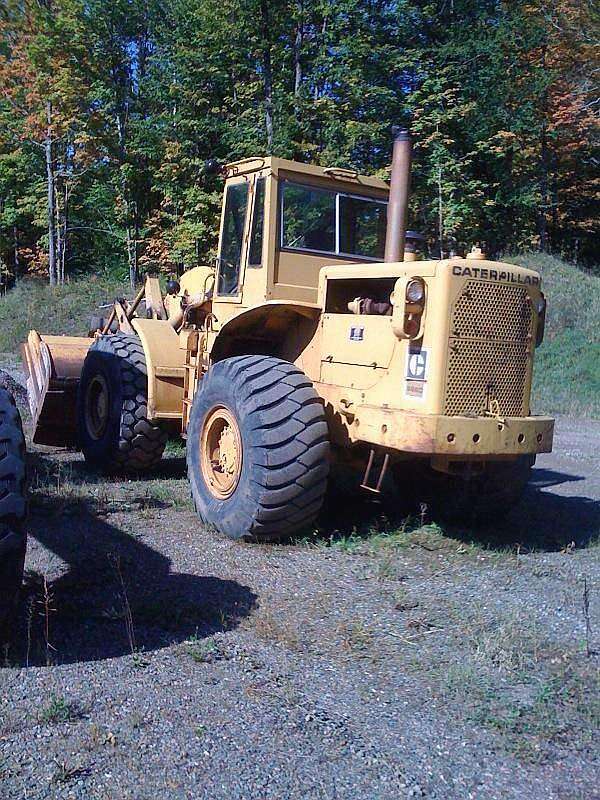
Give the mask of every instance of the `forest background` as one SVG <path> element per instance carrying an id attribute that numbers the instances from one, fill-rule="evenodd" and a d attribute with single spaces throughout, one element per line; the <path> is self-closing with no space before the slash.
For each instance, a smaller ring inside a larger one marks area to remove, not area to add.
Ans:
<path id="1" fill-rule="evenodd" d="M 533 249 L 553 253 L 599 273 L 600 191 L 600 6 L 593 0 L 475 0 L 51 0 L 1 0 L 0 5 L 0 266 L 6 287 L 29 275 L 43 275 L 54 285 L 89 274 L 134 282 L 147 268 L 169 273 L 214 258 L 221 194 L 220 181 L 204 166 L 207 159 L 229 160 L 271 154 L 322 165 L 351 167 L 365 173 L 389 175 L 392 124 L 410 125 L 416 141 L 410 226 L 426 234 L 431 256 L 461 251 L 477 241 L 493 256 Z"/>

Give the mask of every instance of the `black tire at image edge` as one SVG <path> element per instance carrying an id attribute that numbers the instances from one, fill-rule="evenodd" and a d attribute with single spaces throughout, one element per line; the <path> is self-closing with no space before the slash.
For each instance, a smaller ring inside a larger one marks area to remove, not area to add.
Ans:
<path id="1" fill-rule="evenodd" d="M 6 390 L 0 389 L 0 641 L 4 642 L 9 638 L 18 596 L 22 581 L 26 547 L 26 479 L 25 446 L 20 416 L 12 397 Z"/>

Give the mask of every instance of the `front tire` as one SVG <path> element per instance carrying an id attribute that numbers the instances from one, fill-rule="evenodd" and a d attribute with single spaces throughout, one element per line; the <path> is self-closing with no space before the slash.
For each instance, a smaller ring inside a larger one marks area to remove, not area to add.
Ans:
<path id="1" fill-rule="evenodd" d="M 77 409 L 79 442 L 87 463 L 98 470 L 117 473 L 138 473 L 153 468 L 160 462 L 167 439 L 167 433 L 156 423 L 147 419 L 147 370 L 143 347 L 138 337 L 121 333 L 99 337 L 88 352 L 83 367 L 78 394 Z"/>
<path id="2" fill-rule="evenodd" d="M 4 643 L 9 640 L 18 597 L 22 582 L 26 547 L 26 530 L 25 525 L 26 503 L 26 486 L 25 445 L 20 416 L 13 399 L 6 391 L 0 389 L 0 642 Z"/>
<path id="3" fill-rule="evenodd" d="M 326 490 L 329 467 L 329 437 L 322 402 L 307 377 L 292 364 L 277 358 L 256 355 L 229 358 L 212 366 L 202 381 L 194 398 L 187 435 L 187 463 L 192 496 L 202 522 L 213 526 L 230 538 L 269 541 L 287 537 L 310 524 L 320 511 Z"/>

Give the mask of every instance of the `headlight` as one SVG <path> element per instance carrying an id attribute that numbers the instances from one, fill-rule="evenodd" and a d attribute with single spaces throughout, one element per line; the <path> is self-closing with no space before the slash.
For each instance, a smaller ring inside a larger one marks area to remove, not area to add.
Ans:
<path id="1" fill-rule="evenodd" d="M 413 279 L 407 284 L 406 291 L 406 298 L 409 303 L 420 303 L 424 300 L 425 292 L 423 281 L 420 279 Z"/>

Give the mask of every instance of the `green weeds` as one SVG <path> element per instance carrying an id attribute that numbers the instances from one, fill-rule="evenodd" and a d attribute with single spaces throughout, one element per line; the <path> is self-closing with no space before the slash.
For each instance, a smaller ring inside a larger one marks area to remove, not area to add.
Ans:
<path id="1" fill-rule="evenodd" d="M 82 715 L 81 710 L 77 704 L 69 702 L 65 697 L 53 694 L 50 699 L 49 703 L 41 710 L 39 717 L 41 724 L 56 724 L 69 722 L 81 719 Z"/>

